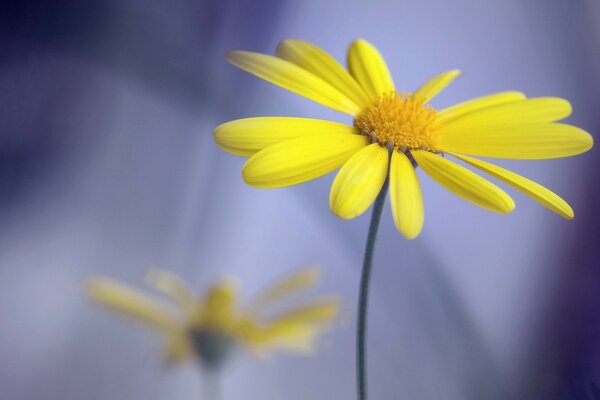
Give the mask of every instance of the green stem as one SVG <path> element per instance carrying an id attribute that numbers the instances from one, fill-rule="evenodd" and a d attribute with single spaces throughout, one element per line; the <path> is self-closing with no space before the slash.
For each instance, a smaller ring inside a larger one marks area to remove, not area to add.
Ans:
<path id="1" fill-rule="evenodd" d="M 357 368 L 358 400 L 367 400 L 367 385 L 366 346 L 369 287 L 371 274 L 373 263 L 373 257 L 378 229 L 388 189 L 389 182 L 389 178 L 387 178 L 377 198 L 374 203 L 372 212 L 363 261 L 359 295 L 357 331 Z"/>

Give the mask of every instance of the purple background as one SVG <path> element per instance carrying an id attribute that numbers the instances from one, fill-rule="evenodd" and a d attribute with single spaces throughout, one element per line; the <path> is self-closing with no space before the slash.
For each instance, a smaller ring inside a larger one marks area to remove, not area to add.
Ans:
<path id="1" fill-rule="evenodd" d="M 318 358 L 275 357 L 263 363 L 241 353 L 229 365 L 224 381 L 226 399 L 348 399 L 354 396 L 354 317 L 360 263 L 369 215 L 346 222 L 331 215 L 327 204 L 332 175 L 303 185 L 277 190 L 260 190 L 245 186 L 239 173 L 245 159 L 226 154 L 213 144 L 212 129 L 226 120 L 259 115 L 307 116 L 350 122 L 346 117 L 259 80 L 225 63 L 226 51 L 240 49 L 272 53 L 279 40 L 296 37 L 314 42 L 343 61 L 348 44 L 360 36 L 375 44 L 385 56 L 399 88 L 413 90 L 430 77 L 448 68 L 462 68 L 464 75 L 433 101 L 436 108 L 496 91 L 521 90 L 531 96 L 559 96 L 571 100 L 575 111 L 567 121 L 596 135 L 600 126 L 600 4 L 597 0 L 395 1 L 308 1 L 176 0 L 148 2 L 132 0 L 49 1 L 2 1 L 0 17 L 0 399 L 199 399 L 200 381 L 195 368 L 164 369 L 158 359 L 162 342 L 146 331 L 92 307 L 82 294 L 82 282 L 91 275 L 108 275 L 140 286 L 144 270 L 158 265 L 175 271 L 200 290 L 221 274 L 237 274 L 249 295 L 267 282 L 303 265 L 318 263 L 326 268 L 325 290 L 341 294 L 346 304 L 344 325 L 325 337 Z M 582 156 L 562 160 L 499 162 L 547 186 L 566 198 L 576 211 L 575 221 L 566 221 L 512 189 L 518 207 L 510 216 L 493 215 L 453 196 L 421 173 L 426 211 L 425 230 L 416 241 L 407 241 L 395 230 L 388 205 L 384 213 L 373 281 L 369 339 L 370 391 L 373 399 L 593 399 L 594 384 L 600 384 L 600 227 L 597 149 Z"/>

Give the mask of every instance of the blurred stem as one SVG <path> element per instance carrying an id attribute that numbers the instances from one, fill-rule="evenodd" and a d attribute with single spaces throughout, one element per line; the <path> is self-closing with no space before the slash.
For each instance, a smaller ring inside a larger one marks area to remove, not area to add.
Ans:
<path id="1" fill-rule="evenodd" d="M 219 371 L 215 368 L 202 368 L 202 400 L 221 400 L 222 396 L 220 384 L 220 376 Z"/>
<path id="2" fill-rule="evenodd" d="M 358 400 L 367 400 L 367 378 L 366 355 L 366 346 L 368 307 L 369 288 L 376 240 L 378 229 L 389 184 L 389 177 L 387 177 L 383 186 L 374 203 L 371 218 L 366 244 L 363 262 L 360 286 L 358 310 L 357 333 L 357 370 Z"/>

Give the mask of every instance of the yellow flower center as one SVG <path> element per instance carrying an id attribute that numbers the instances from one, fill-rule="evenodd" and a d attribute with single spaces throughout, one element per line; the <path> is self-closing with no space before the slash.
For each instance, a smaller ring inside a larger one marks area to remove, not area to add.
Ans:
<path id="1" fill-rule="evenodd" d="M 415 99 L 412 94 L 404 92 L 400 93 L 393 91 L 378 96 L 356 116 L 354 124 L 362 134 L 383 145 L 404 151 L 414 149 L 423 149 L 435 152 L 434 140 L 437 134 L 438 126 L 436 122 L 437 113 L 435 109 L 429 105 L 425 105 L 423 100 Z"/>

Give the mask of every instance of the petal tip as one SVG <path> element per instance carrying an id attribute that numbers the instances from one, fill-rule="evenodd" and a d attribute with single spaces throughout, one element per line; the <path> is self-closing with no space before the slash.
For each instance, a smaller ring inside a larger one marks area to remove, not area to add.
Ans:
<path id="1" fill-rule="evenodd" d="M 248 175 L 243 172 L 242 171 L 242 176 L 244 183 L 245 183 L 250 186 L 255 187 L 259 187 L 259 185 L 251 179 Z"/>
<path id="2" fill-rule="evenodd" d="M 277 48 L 279 48 L 286 45 L 291 44 L 291 45 L 301 43 L 309 43 L 305 41 L 300 39 L 292 38 L 288 38 L 283 40 L 282 40 L 278 43 Z"/>
<path id="3" fill-rule="evenodd" d="M 342 219 L 347 220 L 353 219 L 357 217 L 363 213 L 356 210 L 346 206 L 340 199 L 338 196 L 334 195 L 333 190 L 330 194 L 329 204 L 331 212 L 338 217 Z"/>
<path id="4" fill-rule="evenodd" d="M 263 54 L 248 51 L 240 50 L 231 50 L 226 55 L 226 60 L 231 64 L 239 68 L 243 69 L 241 65 L 243 65 L 246 60 L 246 63 L 249 57 L 258 56 L 267 56 Z"/>
<path id="5" fill-rule="evenodd" d="M 345 213 L 340 210 L 337 210 L 332 207 L 331 209 L 332 213 L 338 217 L 339 218 L 346 220 L 350 220 L 355 218 L 359 215 L 355 213 Z"/>
<path id="6" fill-rule="evenodd" d="M 502 213 L 507 214 L 513 212 L 516 207 L 516 205 L 514 201 L 511 197 L 507 195 L 507 197 L 505 200 L 505 204 L 498 210 Z"/>
<path id="7" fill-rule="evenodd" d="M 372 43 L 367 40 L 363 38 L 357 38 L 351 43 L 350 48 L 354 48 L 359 47 L 366 48 L 364 47 L 375 49 L 375 47 Z"/>
<path id="8" fill-rule="evenodd" d="M 223 129 L 227 124 L 227 122 L 226 122 L 219 125 L 213 129 L 213 136 L 215 139 L 216 140 L 222 135 Z"/>
<path id="9" fill-rule="evenodd" d="M 567 204 L 566 206 L 567 208 L 563 210 L 560 210 L 559 215 L 566 219 L 567 220 L 573 220 L 574 218 L 574 212 L 572 208 Z"/>
<path id="10" fill-rule="evenodd" d="M 352 45 L 359 44 L 370 44 L 366 39 L 362 38 L 356 38 L 352 43 Z"/>
<path id="11" fill-rule="evenodd" d="M 255 187 L 257 186 L 257 182 L 251 170 L 251 165 L 249 165 L 252 160 L 252 158 L 250 158 L 244 165 L 241 172 L 243 180 L 247 185 Z"/>
<path id="12" fill-rule="evenodd" d="M 399 228 L 398 228 L 401 233 L 404 237 L 405 239 L 409 240 L 413 240 L 417 238 L 420 234 L 422 229 L 415 230 L 411 231 L 407 230 L 403 230 Z"/>
<path id="13" fill-rule="evenodd" d="M 564 118 L 566 118 L 572 114 L 572 106 L 570 102 L 566 99 L 559 99 L 562 100 L 564 102 L 565 110 L 565 114 Z"/>
<path id="14" fill-rule="evenodd" d="M 587 146 L 589 146 L 586 151 L 591 149 L 593 147 L 594 143 L 594 139 L 592 135 L 586 132 L 588 136 L 587 137 Z"/>
<path id="15" fill-rule="evenodd" d="M 574 155 L 581 154 L 586 152 L 592 149 L 594 145 L 594 139 L 592 135 L 588 132 L 582 129 L 580 129 L 581 133 L 579 140 L 580 146 L 580 151 L 576 153 L 572 154 Z"/>
<path id="16" fill-rule="evenodd" d="M 227 61 L 233 64 L 235 63 L 235 59 L 240 55 L 241 51 L 237 50 L 233 50 L 226 53 L 225 57 Z"/>
<path id="17" fill-rule="evenodd" d="M 290 45 L 293 45 L 294 41 L 293 39 L 287 39 L 280 41 L 277 45 L 275 50 L 275 54 L 277 57 L 285 59 L 286 47 Z"/>

